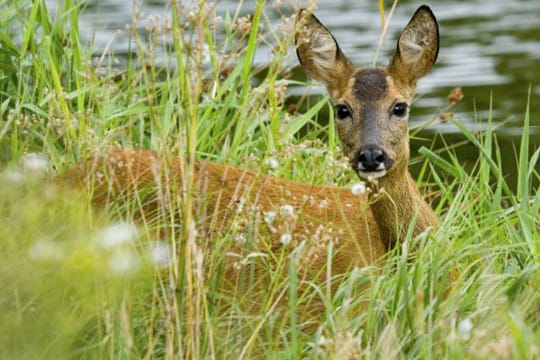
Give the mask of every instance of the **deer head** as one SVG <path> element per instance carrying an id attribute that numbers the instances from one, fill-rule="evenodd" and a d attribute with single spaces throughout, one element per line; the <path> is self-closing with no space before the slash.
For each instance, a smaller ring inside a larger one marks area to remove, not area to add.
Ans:
<path id="1" fill-rule="evenodd" d="M 311 78 L 324 84 L 334 105 L 337 130 L 346 155 L 351 159 L 352 166 L 362 178 L 378 178 L 406 172 L 409 159 L 409 147 L 408 124 L 409 109 L 414 95 L 418 79 L 425 75 L 436 61 L 439 45 L 438 24 L 430 8 L 424 5 L 418 9 L 400 35 L 395 53 L 387 67 L 355 67 L 342 51 L 333 36 L 320 22 L 317 18 L 304 9 L 297 12 L 297 31 L 296 38 L 297 54 L 302 67 Z"/>

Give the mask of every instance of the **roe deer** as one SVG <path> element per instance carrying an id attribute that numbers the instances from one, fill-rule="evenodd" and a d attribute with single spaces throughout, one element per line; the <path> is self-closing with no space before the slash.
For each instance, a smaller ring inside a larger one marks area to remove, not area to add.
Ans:
<path id="1" fill-rule="evenodd" d="M 297 53 L 301 64 L 310 77 L 325 84 L 335 107 L 338 132 L 345 151 L 359 175 L 368 179 L 376 178 L 379 188 L 377 199 L 369 200 L 367 195 L 353 195 L 349 189 L 297 183 L 224 165 L 201 161 L 193 163 L 193 200 L 196 226 L 199 233 L 214 234 L 226 228 L 231 219 L 252 219 L 256 226 L 240 222 L 240 227 L 255 228 L 271 239 L 270 250 L 276 250 L 290 241 L 293 245 L 305 240 L 307 256 L 305 262 L 306 271 L 319 271 L 327 261 L 327 245 L 333 244 L 332 273 L 344 272 L 352 266 L 363 266 L 373 264 L 382 259 L 387 251 L 405 236 L 410 224 L 414 224 L 414 236 L 437 224 L 437 218 L 422 198 L 408 170 L 409 151 L 407 119 L 417 80 L 426 74 L 436 60 L 438 49 L 438 25 L 430 9 L 423 5 L 416 12 L 400 36 L 395 53 L 388 67 L 355 68 L 342 52 L 330 32 L 307 10 L 297 12 Z M 134 199 L 138 205 L 139 216 L 147 218 L 165 216 L 162 209 L 170 209 L 171 203 L 183 203 L 186 161 L 181 157 L 162 157 L 149 150 L 120 150 L 103 155 L 71 168 L 63 175 L 63 179 L 79 186 L 89 183 L 95 205 Z M 264 217 L 269 214 L 282 218 L 282 225 Z"/>
<path id="2" fill-rule="evenodd" d="M 341 50 L 331 33 L 312 15 L 301 9 L 298 18 L 302 23 L 297 34 L 297 52 L 299 60 L 309 76 L 325 85 L 334 105 L 337 130 L 345 152 L 359 176 L 377 184 L 383 195 L 371 200 L 370 208 L 378 228 L 380 238 L 388 249 L 392 247 L 400 240 L 404 238 L 410 225 L 414 224 L 413 236 L 437 224 L 437 218 L 429 206 L 421 197 L 415 182 L 408 171 L 409 151 L 408 122 L 409 108 L 415 92 L 417 80 L 426 74 L 435 62 L 438 54 L 439 44 L 438 24 L 430 8 L 426 5 L 419 7 L 400 36 L 395 53 L 387 67 L 375 67 L 355 68 Z"/>

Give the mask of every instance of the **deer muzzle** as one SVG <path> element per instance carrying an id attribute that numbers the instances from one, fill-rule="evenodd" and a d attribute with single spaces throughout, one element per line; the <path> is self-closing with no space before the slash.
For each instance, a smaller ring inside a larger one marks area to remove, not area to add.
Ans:
<path id="1" fill-rule="evenodd" d="M 386 175 L 394 163 L 394 161 L 380 146 L 373 144 L 365 145 L 359 148 L 352 160 L 352 168 L 357 172 L 359 176 L 366 179 L 375 178 L 380 178 Z"/>

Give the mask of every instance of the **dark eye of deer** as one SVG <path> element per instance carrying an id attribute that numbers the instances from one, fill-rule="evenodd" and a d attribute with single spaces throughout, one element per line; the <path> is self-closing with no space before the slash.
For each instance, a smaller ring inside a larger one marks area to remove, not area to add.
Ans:
<path id="1" fill-rule="evenodd" d="M 348 107 L 345 105 L 336 105 L 335 109 L 336 115 L 339 120 L 344 120 L 350 117 L 351 115 L 351 114 Z"/>
<path id="2" fill-rule="evenodd" d="M 392 114 L 399 117 L 403 117 L 406 115 L 408 106 L 406 103 L 398 103 L 394 105 L 392 110 Z"/>

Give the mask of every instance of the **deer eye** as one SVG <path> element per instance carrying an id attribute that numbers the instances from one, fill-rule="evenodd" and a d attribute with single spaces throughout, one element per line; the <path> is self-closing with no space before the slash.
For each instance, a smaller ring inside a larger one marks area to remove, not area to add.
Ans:
<path id="1" fill-rule="evenodd" d="M 399 117 L 404 117 L 407 113 L 408 105 L 405 103 L 401 102 L 395 104 L 392 109 L 392 114 Z"/>
<path id="2" fill-rule="evenodd" d="M 339 120 L 344 120 L 350 117 L 351 115 L 351 113 L 347 105 L 339 104 L 335 106 L 335 110 L 336 116 Z"/>

